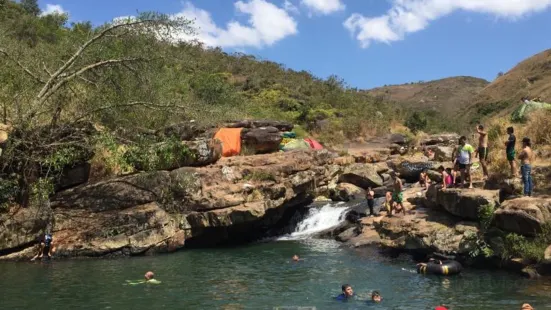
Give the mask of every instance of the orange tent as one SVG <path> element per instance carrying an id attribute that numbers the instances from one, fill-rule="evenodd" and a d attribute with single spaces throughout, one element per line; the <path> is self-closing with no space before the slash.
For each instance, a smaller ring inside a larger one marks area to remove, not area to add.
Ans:
<path id="1" fill-rule="evenodd" d="M 243 128 L 222 128 L 215 134 L 214 138 L 220 140 L 222 144 L 222 157 L 229 157 L 234 156 L 240 154 L 241 150 L 241 133 Z"/>

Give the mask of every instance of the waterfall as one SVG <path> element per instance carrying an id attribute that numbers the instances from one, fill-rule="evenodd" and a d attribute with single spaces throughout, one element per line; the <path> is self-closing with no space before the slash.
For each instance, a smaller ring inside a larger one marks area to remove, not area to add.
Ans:
<path id="1" fill-rule="evenodd" d="M 290 234 L 279 238 L 279 240 L 290 240 L 307 239 L 315 234 L 337 226 L 345 221 L 346 213 L 349 208 L 340 204 L 335 205 L 330 203 L 320 208 L 310 208 L 304 218 L 297 226 L 294 232 Z"/>

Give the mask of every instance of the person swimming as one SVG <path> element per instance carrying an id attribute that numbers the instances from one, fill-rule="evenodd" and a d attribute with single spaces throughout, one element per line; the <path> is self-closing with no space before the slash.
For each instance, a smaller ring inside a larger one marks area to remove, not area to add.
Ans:
<path id="1" fill-rule="evenodd" d="M 354 293 L 352 288 L 351 285 L 347 284 L 343 284 L 341 288 L 342 289 L 342 293 L 336 297 L 335 298 L 336 300 L 341 301 L 346 301 L 350 298 L 354 296 Z"/>
<path id="2" fill-rule="evenodd" d="M 375 303 L 379 303 L 382 302 L 383 299 L 381 295 L 378 291 L 374 291 L 372 292 L 371 301 Z"/>
<path id="3" fill-rule="evenodd" d="M 135 281 L 126 280 L 127 284 L 129 285 L 148 284 L 159 284 L 162 282 L 155 279 L 155 274 L 151 271 L 147 271 L 144 276 L 145 280 L 141 280 Z"/>
<path id="4" fill-rule="evenodd" d="M 299 256 L 298 255 L 294 255 L 292 258 L 293 261 L 296 262 L 300 261 L 301 260 Z"/>

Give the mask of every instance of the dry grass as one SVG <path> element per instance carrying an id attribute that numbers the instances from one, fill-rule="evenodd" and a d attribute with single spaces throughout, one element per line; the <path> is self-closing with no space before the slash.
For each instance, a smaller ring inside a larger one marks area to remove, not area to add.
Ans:
<path id="1" fill-rule="evenodd" d="M 551 146 L 551 111 L 541 110 L 530 115 L 526 124 L 510 124 L 507 119 L 501 118 L 492 120 L 487 127 L 488 131 L 490 147 L 489 159 L 490 163 L 489 168 L 491 174 L 504 177 L 510 174 L 510 169 L 509 164 L 506 158 L 505 147 L 505 143 L 509 137 L 506 133 L 506 128 L 510 126 L 514 127 L 517 140 L 516 150 L 518 155 L 521 148 L 521 141 L 523 137 L 529 137 L 532 141 L 532 146 L 535 151 L 547 149 Z M 536 158 L 536 164 L 540 164 L 546 158 Z"/>

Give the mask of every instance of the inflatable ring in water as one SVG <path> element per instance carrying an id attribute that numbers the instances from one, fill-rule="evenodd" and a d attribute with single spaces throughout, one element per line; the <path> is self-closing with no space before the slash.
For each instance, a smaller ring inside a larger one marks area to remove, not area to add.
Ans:
<path id="1" fill-rule="evenodd" d="M 417 273 L 424 274 L 448 275 L 452 275 L 459 274 L 462 270 L 462 266 L 459 262 L 452 260 L 445 260 L 447 261 L 442 261 L 442 265 L 434 262 L 430 262 L 424 265 L 417 265 Z"/>

